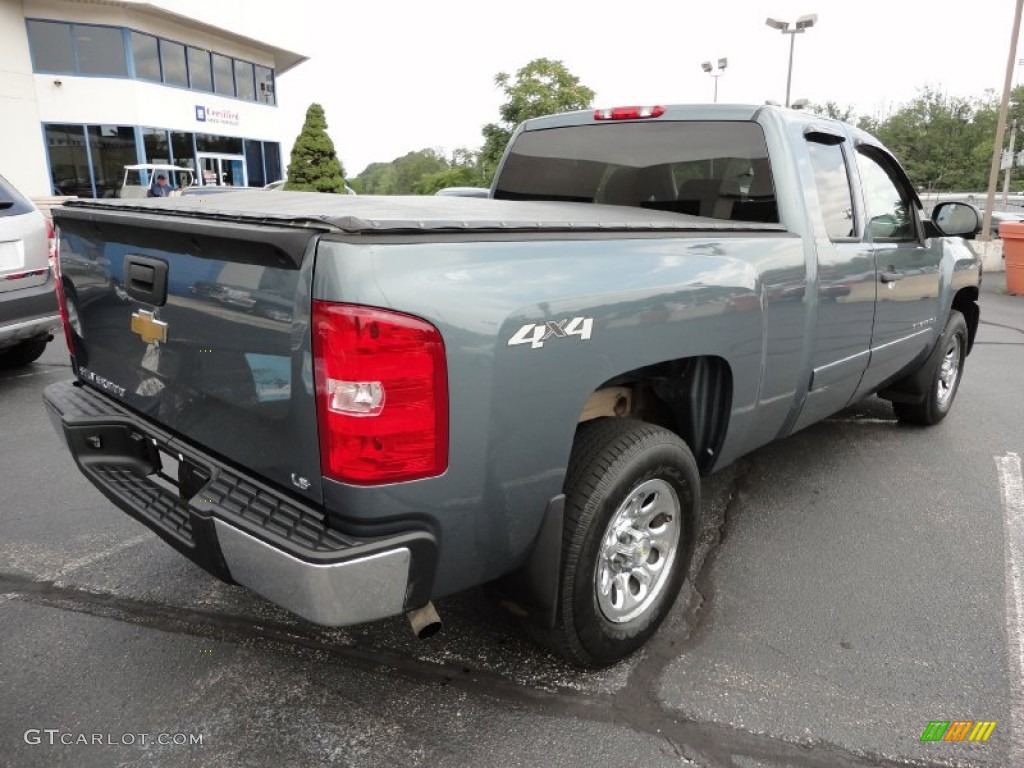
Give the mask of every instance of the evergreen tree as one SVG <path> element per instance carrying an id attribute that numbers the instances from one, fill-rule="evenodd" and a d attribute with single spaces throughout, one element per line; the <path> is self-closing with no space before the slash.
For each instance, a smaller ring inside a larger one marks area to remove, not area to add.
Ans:
<path id="1" fill-rule="evenodd" d="M 321 105 L 314 103 L 308 108 L 303 127 L 292 148 L 287 173 L 286 190 L 292 190 L 334 193 L 344 193 L 344 171 L 331 139 L 327 133 L 327 125 L 324 111 Z"/>

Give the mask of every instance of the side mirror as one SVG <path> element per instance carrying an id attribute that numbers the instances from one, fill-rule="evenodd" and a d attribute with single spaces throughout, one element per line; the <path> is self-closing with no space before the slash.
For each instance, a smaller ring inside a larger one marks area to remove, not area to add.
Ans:
<path id="1" fill-rule="evenodd" d="M 932 212 L 931 220 L 941 235 L 971 237 L 979 232 L 981 227 L 981 216 L 975 207 L 967 203 L 951 201 L 937 204 Z"/>

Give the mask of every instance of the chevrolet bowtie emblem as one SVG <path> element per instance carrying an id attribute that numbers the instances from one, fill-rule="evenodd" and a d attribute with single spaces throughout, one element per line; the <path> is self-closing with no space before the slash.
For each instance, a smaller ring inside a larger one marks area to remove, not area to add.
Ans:
<path id="1" fill-rule="evenodd" d="M 140 309 L 133 313 L 131 319 L 131 331 L 140 336 L 143 341 L 148 344 L 156 342 L 167 342 L 167 323 L 155 318 L 152 312 Z"/>

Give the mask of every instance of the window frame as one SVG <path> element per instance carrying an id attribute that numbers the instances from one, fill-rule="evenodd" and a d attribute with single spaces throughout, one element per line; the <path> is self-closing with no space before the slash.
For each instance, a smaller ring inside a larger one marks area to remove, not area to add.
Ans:
<path id="1" fill-rule="evenodd" d="M 132 66 L 131 79 L 140 80 L 148 83 L 167 84 L 164 82 L 163 61 L 160 43 L 160 36 L 132 29 L 128 29 L 129 50 L 128 52 Z M 158 80 L 152 80 L 138 75 L 138 70 L 135 59 L 135 36 L 146 37 L 154 41 L 156 48 L 156 57 L 158 73 Z"/>
<path id="2" fill-rule="evenodd" d="M 26 17 L 26 34 L 29 46 L 33 74 L 55 74 L 84 77 L 94 77 L 110 79 L 133 79 L 134 65 L 131 55 L 129 40 L 129 29 L 122 26 L 87 22 L 79 22 L 48 18 Z M 77 27 L 84 27 L 112 30 L 120 35 L 122 47 L 122 62 L 124 66 L 124 74 L 111 74 L 87 72 L 82 71 L 76 32 Z M 72 65 L 72 70 L 55 70 L 36 67 L 36 49 L 30 29 L 32 24 L 42 24 L 63 25 L 68 31 Z"/>
<path id="3" fill-rule="evenodd" d="M 854 185 L 854 178 L 850 155 L 847 149 L 848 143 L 845 138 L 826 136 L 820 136 L 816 134 L 805 135 L 805 139 L 808 144 L 815 144 L 825 147 L 839 147 L 846 176 L 847 190 L 849 194 L 852 226 L 851 227 L 852 235 L 837 238 L 833 238 L 828 232 L 828 225 L 823 215 L 819 217 L 830 242 L 835 243 L 843 243 L 860 242 L 862 238 L 861 219 L 857 204 L 857 195 Z M 817 182 L 813 159 L 811 161 L 812 172 L 815 176 L 815 188 L 819 205 L 819 216 L 822 212 L 821 191 Z"/>
<path id="4" fill-rule="evenodd" d="M 133 61 L 130 61 L 130 46 L 126 39 L 127 29 L 122 26 L 81 22 L 68 22 L 72 29 L 72 39 L 76 71 L 68 74 L 84 77 L 96 77 L 110 79 L 132 79 Z M 124 65 L 124 74 L 117 74 L 86 72 L 82 71 L 81 60 L 78 43 L 77 31 L 78 27 L 87 27 L 97 29 L 108 29 L 117 33 L 121 41 L 122 64 Z"/>
<path id="5" fill-rule="evenodd" d="M 33 74 L 78 76 L 130 80 L 182 89 L 258 105 L 277 107 L 277 72 L 273 65 L 267 66 L 251 60 L 204 48 L 151 32 L 126 26 L 26 16 L 24 20 Z M 124 74 L 105 74 L 82 72 L 76 34 L 76 27 L 89 27 L 113 30 L 121 35 L 124 70 Z M 69 69 L 50 69 L 37 66 L 37 47 L 33 41 L 32 28 L 34 24 L 60 25 L 68 35 L 67 44 L 71 54 Z M 135 35 L 155 40 L 157 45 L 157 59 L 160 76 L 158 80 L 139 76 L 135 66 L 135 48 L 133 44 Z M 184 82 L 168 82 L 164 45 L 180 46 L 184 57 Z M 193 86 L 193 69 L 189 59 L 191 51 L 205 52 L 209 62 L 210 90 Z M 231 81 L 231 93 L 222 93 L 217 90 L 218 79 L 213 65 L 214 55 L 230 61 Z M 253 98 L 239 95 L 238 67 L 246 67 L 252 74 Z M 266 70 L 271 85 L 270 100 L 261 98 L 260 80 L 257 76 L 257 69 Z"/>
<path id="6" fill-rule="evenodd" d="M 223 97 L 237 99 L 237 85 L 235 79 L 235 71 L 234 58 L 225 54 L 210 51 L 211 71 L 211 75 L 214 94 Z M 216 61 L 218 58 L 227 61 L 230 81 L 230 92 L 225 93 L 218 89 L 219 78 L 217 72 Z"/>
<path id="7" fill-rule="evenodd" d="M 924 229 L 919 211 L 917 194 L 902 168 L 893 156 L 881 147 L 868 142 L 856 142 L 855 147 L 854 158 L 864 215 L 862 240 L 866 242 L 891 243 L 909 243 L 920 244 L 924 242 Z M 862 156 L 875 163 L 886 176 L 900 195 L 900 201 L 906 204 L 911 225 L 913 229 L 913 235 L 909 237 L 874 237 L 870 235 L 870 209 L 860 162 Z"/>
<path id="8" fill-rule="evenodd" d="M 212 54 L 210 50 L 191 45 L 186 45 L 186 61 L 188 73 L 188 89 L 200 93 L 215 94 L 214 87 L 214 78 L 212 62 Z M 209 74 L 209 89 L 197 87 L 194 82 L 193 64 L 192 57 L 194 52 L 204 55 L 207 63 L 207 70 Z"/>
<path id="9" fill-rule="evenodd" d="M 254 78 L 256 98 L 256 103 L 268 106 L 277 106 L 276 95 L 276 75 L 273 67 L 268 67 L 254 63 Z M 260 68 L 269 72 L 271 88 L 270 93 L 272 97 L 270 101 L 265 101 L 261 96 L 261 90 L 260 86 L 263 81 L 258 75 Z"/>
<path id="10" fill-rule="evenodd" d="M 33 73 L 38 74 L 77 74 L 78 66 L 76 48 L 72 27 L 72 23 L 53 19 L 31 18 L 26 18 L 26 31 Z M 58 70 L 43 68 L 37 68 L 36 53 L 36 47 L 31 30 L 33 24 L 40 24 L 61 25 L 66 29 L 71 57 L 72 71 Z"/>

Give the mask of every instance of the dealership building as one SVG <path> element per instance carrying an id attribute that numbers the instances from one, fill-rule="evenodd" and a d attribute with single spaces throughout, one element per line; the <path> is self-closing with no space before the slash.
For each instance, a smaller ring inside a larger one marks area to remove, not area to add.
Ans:
<path id="1" fill-rule="evenodd" d="M 144 3 L 121 0 L 0 0 L 0 111 L 4 140 L 0 145 L 0 172 L 27 196 L 76 195 L 84 198 L 117 196 L 128 164 L 173 164 L 191 169 L 198 183 L 260 186 L 283 177 L 281 146 L 284 125 L 277 104 L 277 77 L 306 60 L 302 55 Z"/>

